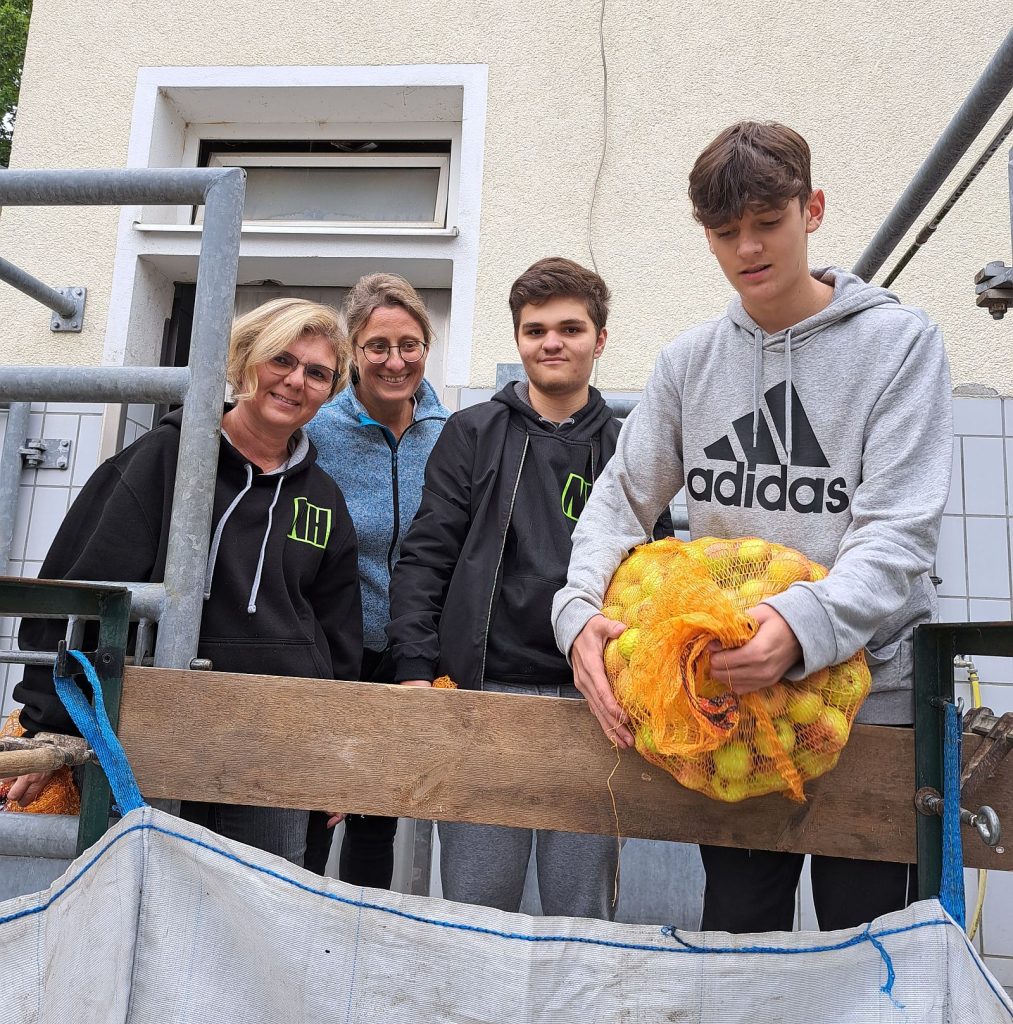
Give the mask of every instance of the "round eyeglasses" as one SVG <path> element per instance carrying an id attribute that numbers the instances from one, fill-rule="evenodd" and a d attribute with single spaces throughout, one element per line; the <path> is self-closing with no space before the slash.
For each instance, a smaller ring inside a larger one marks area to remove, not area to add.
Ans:
<path id="1" fill-rule="evenodd" d="M 368 361 L 378 364 L 386 362 L 392 350 L 397 349 L 402 360 L 406 363 L 414 363 L 422 359 L 426 352 L 427 346 L 426 342 L 415 340 L 408 340 L 398 345 L 390 345 L 385 342 L 371 342 L 358 346 L 364 353 Z"/>
<path id="2" fill-rule="evenodd" d="M 289 352 L 282 352 L 270 358 L 266 364 L 267 368 L 279 376 L 286 376 L 292 373 L 301 365 L 304 369 L 304 382 L 307 387 L 319 390 L 329 390 L 333 385 L 336 378 L 336 370 L 317 363 L 306 363 L 299 360 Z"/>

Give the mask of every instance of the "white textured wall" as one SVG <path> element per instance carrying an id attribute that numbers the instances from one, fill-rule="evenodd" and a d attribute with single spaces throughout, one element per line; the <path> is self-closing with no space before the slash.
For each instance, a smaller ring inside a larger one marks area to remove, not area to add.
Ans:
<path id="1" fill-rule="evenodd" d="M 592 228 L 599 268 L 616 293 L 610 343 L 598 382 L 608 388 L 640 388 L 660 346 L 681 329 L 722 309 L 728 290 L 689 214 L 684 185 L 694 156 L 718 129 L 743 116 L 780 118 L 801 129 L 815 149 L 815 178 L 828 189 L 828 220 L 813 240 L 812 261 L 853 262 L 996 48 L 1006 27 L 994 8 L 938 0 L 818 5 L 790 0 L 717 5 L 699 0 L 657 5 L 606 0 L 605 37 L 609 68 L 609 144 Z M 473 387 L 492 383 L 495 363 L 514 355 L 505 297 L 511 280 L 533 260 L 553 252 L 588 261 L 586 222 L 603 133 L 597 0 L 517 0 L 452 6 L 427 0 L 350 0 L 339 6 L 319 0 L 284 5 L 284 18 L 258 3 L 110 4 L 96 0 L 54 0 L 34 10 L 13 158 L 15 167 L 122 166 L 125 161 L 136 68 L 154 65 L 488 63 L 490 72 Z M 989 259 L 1011 260 L 1005 155 L 1000 154 L 897 284 L 905 299 L 928 307 L 945 328 L 956 383 L 979 383 L 1013 396 L 1013 319 L 997 324 L 974 306 L 973 275 Z M 82 336 L 50 335 L 43 311 L 0 288 L 0 357 L 6 362 L 97 362 L 101 358 L 117 220 L 114 210 L 7 210 L 0 221 L 0 251 L 51 283 L 89 286 L 88 326 Z M 973 149 L 976 155 L 1012 106 L 1009 100 Z"/>

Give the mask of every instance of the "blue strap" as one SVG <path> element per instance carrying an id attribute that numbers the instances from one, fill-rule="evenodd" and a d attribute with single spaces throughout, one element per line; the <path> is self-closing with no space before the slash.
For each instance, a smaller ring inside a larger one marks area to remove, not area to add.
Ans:
<path id="1" fill-rule="evenodd" d="M 965 900 L 960 813 L 960 786 L 962 715 L 954 703 L 947 703 L 945 709 L 943 781 L 944 792 L 943 815 L 942 872 L 940 900 L 945 910 L 961 927 L 965 927 Z"/>
<path id="2" fill-rule="evenodd" d="M 106 711 L 101 683 L 93 667 L 84 654 L 75 650 L 67 650 L 81 666 L 93 692 L 94 707 L 88 702 L 79 686 L 72 677 L 58 677 L 54 666 L 54 683 L 57 693 L 74 723 L 97 756 L 110 784 L 116 803 L 123 814 L 143 806 L 144 802 L 123 748 L 112 727 Z"/>

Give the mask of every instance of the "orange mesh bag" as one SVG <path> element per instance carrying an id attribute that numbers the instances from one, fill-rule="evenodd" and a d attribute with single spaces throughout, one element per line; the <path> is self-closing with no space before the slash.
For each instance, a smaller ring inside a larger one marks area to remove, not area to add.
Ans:
<path id="1" fill-rule="evenodd" d="M 51 814 L 78 814 L 80 810 L 80 797 L 73 780 L 71 769 L 66 765 L 57 770 L 41 794 L 27 808 L 6 801 L 7 794 L 15 779 L 0 780 L 0 810 L 8 812 L 21 812 Z M 0 731 L 0 736 L 11 737 L 21 737 L 26 733 L 19 721 L 19 710 L 15 709 L 9 715 Z"/>
<path id="2" fill-rule="evenodd" d="M 794 683 L 781 683 L 740 697 L 710 671 L 709 643 L 717 639 L 723 648 L 739 646 L 752 637 L 759 626 L 745 611 L 796 582 L 823 580 L 828 571 L 795 550 L 756 538 L 729 540 L 707 537 L 688 543 L 671 538 L 639 546 L 617 570 L 606 593 L 602 613 L 627 625 L 626 631 L 604 649 L 605 666 L 615 697 L 629 716 L 637 750 L 687 787 L 728 803 L 776 792 L 804 802 L 803 783 L 834 768 L 857 712 L 869 691 L 871 680 L 863 653 Z"/>

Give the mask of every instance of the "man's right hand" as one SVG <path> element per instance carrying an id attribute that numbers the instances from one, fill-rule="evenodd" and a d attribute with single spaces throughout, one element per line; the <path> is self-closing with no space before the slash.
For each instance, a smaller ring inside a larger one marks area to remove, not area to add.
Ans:
<path id="1" fill-rule="evenodd" d="M 624 750 L 634 745 L 633 735 L 626 726 L 627 717 L 618 704 L 612 692 L 604 667 L 604 647 L 608 640 L 617 638 L 628 628 L 621 622 L 609 619 L 599 613 L 589 620 L 573 642 L 570 653 L 575 685 L 587 700 L 588 704 L 608 739 Z"/>
<path id="2" fill-rule="evenodd" d="M 401 681 L 399 685 L 417 687 L 432 687 L 432 681 L 420 679 L 413 680 L 407 680 Z"/>

